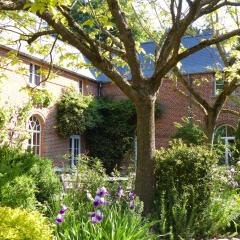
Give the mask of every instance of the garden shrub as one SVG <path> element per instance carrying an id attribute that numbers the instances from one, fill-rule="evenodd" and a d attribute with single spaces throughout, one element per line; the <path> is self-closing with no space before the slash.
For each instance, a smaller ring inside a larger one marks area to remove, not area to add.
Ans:
<path id="1" fill-rule="evenodd" d="M 3 240 L 52 240 L 53 238 L 52 232 L 50 228 L 46 219 L 40 213 L 36 212 L 29 212 L 25 210 L 18 208 L 12 209 L 8 207 L 0 207 L 0 239 Z"/>
<path id="2" fill-rule="evenodd" d="M 28 173 L 33 166 L 37 163 L 38 157 L 37 157 L 30 153 L 23 152 L 15 148 L 10 148 L 6 146 L 2 146 L 0 149 L 0 186 L 2 186 L 9 181 L 13 180 L 15 177 Z"/>
<path id="3" fill-rule="evenodd" d="M 33 178 L 37 188 L 36 194 L 35 194 L 38 201 L 42 203 L 50 201 L 54 195 L 59 194 L 61 190 L 61 184 L 58 176 L 54 173 L 52 161 L 48 159 L 37 157 L 37 161 L 32 167 L 29 172 L 29 175 Z"/>
<path id="4" fill-rule="evenodd" d="M 0 192 L 0 203 L 3 205 L 11 207 L 20 207 L 24 208 L 35 209 L 37 202 L 35 195 L 36 191 L 36 187 L 33 178 L 29 176 L 23 175 L 19 176 L 18 176 L 1 187 Z"/>
<path id="5" fill-rule="evenodd" d="M 6 189 L 10 188 L 13 189 L 22 189 L 27 185 L 32 186 L 31 194 L 33 192 L 35 193 L 35 197 L 39 202 L 44 203 L 44 201 L 51 201 L 52 196 L 60 192 L 61 186 L 59 179 L 53 171 L 52 164 L 51 160 L 41 158 L 32 154 L 28 152 L 22 152 L 21 150 L 4 146 L 0 148 L 0 193 L 4 194 L 4 196 L 0 195 L 0 201 L 2 197 L 4 197 L 6 204 L 7 202 Z M 29 202 L 29 206 L 32 206 L 33 201 L 32 200 Z M 10 196 L 15 193 L 9 193 L 9 197 Z M 24 194 L 20 195 L 25 199 Z M 13 202 L 11 202 L 10 206 L 13 206 Z M 17 201 L 25 201 L 20 199 Z M 32 198 L 26 198 L 30 200 Z"/>
<path id="6" fill-rule="evenodd" d="M 214 182 L 214 171 L 218 158 L 217 154 L 215 152 L 211 151 L 205 146 L 198 146 L 188 145 L 179 140 L 177 141 L 173 141 L 168 149 L 160 149 L 156 154 L 156 169 L 157 189 L 158 193 L 157 206 L 160 217 L 166 218 L 162 221 L 166 221 L 166 227 L 165 231 L 169 232 L 172 231 L 175 237 L 185 235 L 187 227 L 191 227 L 191 231 L 196 235 L 201 233 L 201 226 L 199 225 L 204 215 L 204 211 L 209 204 Z"/>
<path id="7" fill-rule="evenodd" d="M 176 131 L 174 135 L 173 134 L 172 139 L 182 139 L 183 142 L 189 145 L 189 144 L 200 145 L 205 143 L 206 141 L 206 136 L 202 128 L 198 125 L 194 123 L 188 118 L 183 118 L 181 123 L 175 123 Z"/>

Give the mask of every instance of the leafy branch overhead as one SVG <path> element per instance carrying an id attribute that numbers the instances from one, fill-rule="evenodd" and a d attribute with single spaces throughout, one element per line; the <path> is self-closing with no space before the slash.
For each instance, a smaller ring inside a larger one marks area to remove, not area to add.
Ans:
<path id="1" fill-rule="evenodd" d="M 141 51 L 138 41 L 134 35 L 134 25 L 130 16 L 137 13 L 136 9 L 141 9 L 135 6 L 135 1 L 123 1 L 112 0 L 102 1 L 100 7 L 95 6 L 97 1 L 29 1 L 25 0 L 11 1 L 1 1 L 0 3 L 0 10 L 21 10 L 31 12 L 35 14 L 48 23 L 48 30 L 42 31 L 32 31 L 32 35 L 26 40 L 29 42 L 45 34 L 57 33 L 62 40 L 75 47 L 91 61 L 93 65 L 114 81 L 130 97 L 136 99 L 138 94 L 147 95 L 143 92 L 153 93 L 156 92 L 161 84 L 163 78 L 180 60 L 201 49 L 228 39 L 232 37 L 240 34 L 240 30 L 236 29 L 204 41 L 188 49 L 181 51 L 181 39 L 191 24 L 200 18 L 219 9 L 224 6 L 239 6 L 240 4 L 236 1 L 202 1 L 204 0 L 187 1 L 187 7 L 183 5 L 183 1 L 168 1 L 168 5 L 169 9 L 164 9 L 166 15 L 168 14 L 172 24 L 165 25 L 165 31 L 158 30 L 158 38 L 154 73 L 151 77 L 147 78 L 143 75 L 138 53 Z M 129 82 L 121 75 L 116 67 L 116 63 L 120 62 L 128 66 L 130 70 L 133 82 Z M 77 21 L 71 16 L 76 2 L 81 13 L 88 13 L 86 20 Z M 163 8 L 160 4 L 159 13 L 163 14 Z M 142 87 L 147 84 L 148 88 L 144 91 Z M 148 31 L 156 32 L 155 28 Z M 94 29 L 89 32 L 89 28 Z M 143 11 L 141 13 L 144 18 Z"/>

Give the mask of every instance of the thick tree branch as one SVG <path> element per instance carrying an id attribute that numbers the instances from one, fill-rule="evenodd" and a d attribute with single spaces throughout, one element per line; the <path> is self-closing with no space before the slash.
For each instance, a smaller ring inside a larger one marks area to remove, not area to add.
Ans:
<path id="1" fill-rule="evenodd" d="M 180 72 L 178 68 L 176 67 L 173 68 L 173 73 L 175 74 L 177 78 L 183 85 L 193 96 L 198 103 L 205 109 L 205 112 L 208 112 L 211 108 L 211 107 L 205 99 L 201 97 L 201 95 L 195 91 L 195 90 L 188 82 Z"/>
<path id="2" fill-rule="evenodd" d="M 141 70 L 140 64 L 139 62 L 138 53 L 136 49 L 135 42 L 132 32 L 126 20 L 124 15 L 121 10 L 119 4 L 117 0 L 107 0 L 109 8 L 113 17 L 113 21 L 114 21 L 120 34 L 120 38 L 123 43 L 126 50 L 127 57 L 129 66 L 130 67 L 132 76 L 133 84 L 137 84 L 143 77 Z"/>
<path id="3" fill-rule="evenodd" d="M 228 33 L 221 35 L 218 37 L 213 37 L 212 39 L 208 39 L 203 41 L 196 45 L 190 48 L 189 48 L 183 52 L 179 54 L 178 55 L 176 58 L 177 62 L 178 62 L 183 59 L 196 52 L 214 44 L 216 44 L 228 39 L 235 36 L 240 36 L 240 29 L 236 29 Z"/>
<path id="4" fill-rule="evenodd" d="M 9 11 L 16 10 L 22 10 L 27 2 L 29 1 L 25 0 L 17 0 L 13 1 L 5 0 L 1 0 L 0 3 L 0 10 L 11 10 Z"/>
<path id="5" fill-rule="evenodd" d="M 189 100 L 190 96 L 185 93 L 185 92 L 177 87 L 176 84 L 173 86 L 173 90 L 177 92 L 188 100 Z M 200 108 L 205 115 L 207 114 L 206 109 L 202 106 L 204 105 L 201 105 L 194 97 L 193 100 L 194 104 Z"/>
<path id="6" fill-rule="evenodd" d="M 71 27 L 89 44 L 90 44 L 94 51 L 99 51 L 99 48 L 107 51 L 120 57 L 124 60 L 126 60 L 126 53 L 122 50 L 111 46 L 104 43 L 105 42 L 100 42 L 91 38 L 74 20 L 71 16 L 70 13 L 67 12 L 65 7 L 58 6 L 58 9 L 67 20 L 70 27 Z"/>
<path id="7" fill-rule="evenodd" d="M 164 72 L 164 76 L 173 66 L 175 66 L 177 62 L 173 63 L 175 64 L 170 68 L 166 67 L 169 65 L 169 61 L 171 61 L 176 58 L 176 56 L 179 50 L 182 37 L 185 33 L 187 29 L 194 19 L 196 15 L 199 10 L 200 2 L 202 1 L 198 0 L 195 0 L 192 5 L 192 7 L 188 14 L 185 17 L 174 24 L 167 34 L 167 35 L 161 48 L 159 56 L 156 65 L 155 73 L 153 74 L 152 79 L 154 83 L 153 85 L 154 90 L 158 89 L 159 85 L 160 85 L 159 80 L 162 76 Z M 168 71 L 165 72 L 164 67 L 168 68 Z"/>
<path id="8" fill-rule="evenodd" d="M 113 64 L 107 59 L 101 56 L 99 52 L 94 52 L 83 40 L 79 35 L 77 35 L 66 28 L 61 22 L 57 22 L 54 20 L 54 16 L 49 12 L 46 9 L 42 14 L 38 13 L 37 14 L 39 17 L 43 19 L 61 36 L 63 41 L 67 42 L 71 45 L 77 49 L 86 57 L 92 62 L 92 64 L 105 74 L 116 83 L 121 90 L 129 97 L 132 99 L 136 97 L 136 93 L 132 88 L 129 82 L 123 78 L 120 74 L 115 68 Z"/>
<path id="9" fill-rule="evenodd" d="M 172 20 L 172 24 L 175 25 L 176 18 L 175 14 L 174 5 L 175 0 L 171 0 L 170 5 L 170 11 Z"/>
<path id="10" fill-rule="evenodd" d="M 236 6 L 234 7 L 240 6 L 240 3 L 238 2 L 233 2 L 224 0 L 222 3 L 216 4 L 221 1 L 210 1 L 211 3 L 206 7 L 201 9 L 201 10 L 197 16 L 197 18 L 202 17 L 200 16 L 206 15 L 215 11 L 225 6 Z"/>
<path id="11" fill-rule="evenodd" d="M 28 37 L 26 40 L 28 44 L 31 44 L 32 43 L 37 39 L 42 36 L 49 35 L 56 33 L 54 30 L 45 30 L 47 31 L 43 31 L 37 32 L 30 36 L 26 36 Z"/>

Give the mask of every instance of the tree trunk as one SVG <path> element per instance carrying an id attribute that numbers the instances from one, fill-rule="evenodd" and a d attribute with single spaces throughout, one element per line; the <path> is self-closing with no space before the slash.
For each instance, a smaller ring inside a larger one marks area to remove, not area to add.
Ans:
<path id="1" fill-rule="evenodd" d="M 211 144 L 212 146 L 214 139 L 214 132 L 216 124 L 216 114 L 212 113 L 207 113 L 209 114 L 205 116 L 205 132 L 207 139 L 207 143 Z"/>
<path id="2" fill-rule="evenodd" d="M 155 151 L 155 98 L 150 98 L 150 97 L 141 101 L 136 104 L 137 118 L 137 165 L 136 178 L 135 189 L 136 193 L 144 203 L 144 212 L 145 214 L 150 212 L 152 208 L 154 199 L 155 191 L 154 163 Z"/>

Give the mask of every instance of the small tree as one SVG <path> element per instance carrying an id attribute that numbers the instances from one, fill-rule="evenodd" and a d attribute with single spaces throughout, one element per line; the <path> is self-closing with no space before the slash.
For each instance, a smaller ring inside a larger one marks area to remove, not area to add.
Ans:
<path id="1" fill-rule="evenodd" d="M 223 70 L 216 69 L 212 69 L 215 73 L 215 78 L 216 82 L 223 81 L 223 86 L 221 90 L 215 93 L 215 99 L 206 99 L 203 91 L 198 91 L 197 86 L 199 85 L 199 79 L 196 82 L 192 79 L 189 81 L 186 76 L 183 76 L 178 68 L 179 67 L 174 67 L 173 72 L 177 78 L 182 84 L 186 91 L 190 92 L 195 104 L 197 105 L 202 112 L 204 117 L 204 130 L 207 137 L 206 139 L 208 143 L 213 143 L 213 138 L 217 120 L 221 112 L 222 113 L 227 113 L 235 115 L 240 116 L 239 112 L 235 111 L 228 107 L 226 105 L 227 100 L 232 100 L 236 101 L 237 96 L 233 97 L 231 96 L 234 92 L 240 85 L 240 66 L 239 64 L 240 40 L 239 36 L 222 42 L 217 42 L 215 46 L 218 54 L 219 54 L 221 61 L 216 64 L 223 64 Z M 231 22 L 232 26 L 240 27 L 239 17 L 238 19 L 239 14 L 237 8 L 227 8 L 224 18 L 220 19 L 218 12 L 215 12 L 208 16 L 208 22 L 211 27 L 212 31 L 212 35 L 219 37 L 221 32 L 225 32 L 227 30 L 223 27 L 226 26 L 226 17 Z M 185 94 L 179 89 L 177 89 L 179 93 L 184 95 L 189 98 L 189 94 Z M 205 84 L 205 80 L 201 83 L 200 84 Z M 239 98 L 238 101 L 239 104 Z"/>

